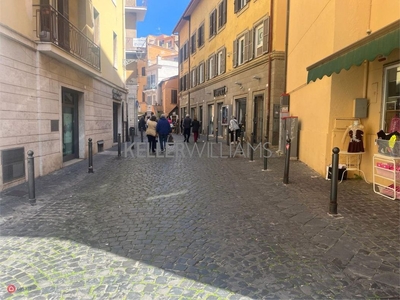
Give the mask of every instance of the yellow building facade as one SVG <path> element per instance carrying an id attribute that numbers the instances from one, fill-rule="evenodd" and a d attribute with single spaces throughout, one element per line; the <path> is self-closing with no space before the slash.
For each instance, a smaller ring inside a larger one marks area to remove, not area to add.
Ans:
<path id="1" fill-rule="evenodd" d="M 232 115 L 236 116 L 243 127 L 247 141 L 253 136 L 256 143 L 268 141 L 273 144 L 278 144 L 279 134 L 279 113 L 274 115 L 274 110 L 279 111 L 280 97 L 284 91 L 285 42 L 286 20 L 286 1 L 262 1 L 192 0 L 178 22 L 174 30 L 179 36 L 180 65 L 179 70 L 179 91 L 180 115 L 189 114 L 192 118 L 196 116 L 202 124 L 202 133 L 211 135 L 226 136 L 229 120 Z"/>
<path id="2" fill-rule="evenodd" d="M 25 0 L 19 1 L 5 0 L 0 2 L 0 115 L 0 151 L 1 155 L 0 178 L 0 190 L 22 182 L 27 178 L 26 152 L 31 149 L 34 153 L 35 161 L 35 176 L 42 176 L 61 168 L 66 164 L 88 157 L 88 140 L 92 139 L 93 153 L 112 146 L 116 141 L 119 133 L 123 137 L 126 105 L 125 70 L 124 62 L 125 50 L 125 34 L 124 1 L 80 0 Z"/>
<path id="3" fill-rule="evenodd" d="M 396 0 L 381 1 L 377 0 L 333 1 L 306 0 L 302 1 L 290 1 L 289 35 L 288 42 L 287 91 L 290 95 L 290 114 L 299 118 L 300 129 L 299 144 L 299 159 L 324 176 L 327 167 L 332 161 L 332 148 L 337 147 L 341 150 L 340 162 L 345 164 L 349 156 L 359 160 L 354 163 L 362 172 L 356 172 L 371 182 L 373 178 L 373 157 L 378 151 L 375 141 L 378 131 L 382 130 L 388 133 L 390 124 L 394 116 L 399 114 L 400 59 L 399 44 L 400 12 L 400 2 Z M 362 139 L 365 152 L 347 154 L 349 142 L 348 129 L 356 120 L 364 126 Z"/>

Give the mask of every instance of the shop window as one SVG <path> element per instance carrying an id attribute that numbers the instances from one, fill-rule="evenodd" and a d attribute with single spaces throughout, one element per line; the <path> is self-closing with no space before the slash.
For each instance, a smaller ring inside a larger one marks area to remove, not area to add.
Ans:
<path id="1" fill-rule="evenodd" d="M 386 133 L 390 133 L 396 131 L 400 131 L 400 64 L 396 64 L 398 65 L 387 67 L 385 70 L 385 82 L 384 99 L 383 103 L 384 105 L 383 110 L 384 114 L 382 120 L 382 128 Z"/>

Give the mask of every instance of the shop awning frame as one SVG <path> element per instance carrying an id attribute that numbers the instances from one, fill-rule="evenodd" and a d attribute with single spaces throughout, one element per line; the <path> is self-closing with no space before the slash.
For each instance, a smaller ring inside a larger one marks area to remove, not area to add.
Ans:
<path id="1" fill-rule="evenodd" d="M 366 60 L 371 61 L 375 60 L 377 56 L 382 55 L 387 56 L 395 49 L 400 47 L 400 21 L 396 21 L 388 26 L 366 37 L 361 40 L 342 49 L 323 59 L 308 67 L 307 68 L 308 73 L 307 84 L 312 81 L 323 78 L 325 76 L 330 76 L 334 73 L 338 73 L 343 69 L 348 70 L 353 66 L 359 66 Z"/>

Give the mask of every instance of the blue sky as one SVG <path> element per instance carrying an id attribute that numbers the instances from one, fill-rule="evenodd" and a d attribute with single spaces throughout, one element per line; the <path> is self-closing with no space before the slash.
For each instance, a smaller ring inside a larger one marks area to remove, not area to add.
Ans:
<path id="1" fill-rule="evenodd" d="M 170 1 L 164 0 L 147 0 L 147 10 L 144 21 L 137 23 L 137 37 L 144 37 L 148 35 L 158 35 L 162 34 L 171 35 L 173 30 L 184 11 L 189 4 L 190 0 L 174 0 Z"/>

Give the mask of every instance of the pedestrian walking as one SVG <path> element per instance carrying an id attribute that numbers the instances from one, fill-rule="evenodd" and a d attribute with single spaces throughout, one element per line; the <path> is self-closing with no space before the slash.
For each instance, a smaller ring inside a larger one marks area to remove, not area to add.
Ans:
<path id="1" fill-rule="evenodd" d="M 147 131 L 146 130 L 146 121 L 144 117 L 144 115 L 140 118 L 139 123 L 139 130 L 141 134 L 141 142 L 143 142 L 143 132 Z"/>
<path id="2" fill-rule="evenodd" d="M 166 150 L 166 145 L 168 137 L 171 132 L 171 128 L 170 124 L 166 118 L 164 114 L 162 114 L 158 122 L 157 121 L 156 132 L 159 138 L 160 148 L 161 146 L 161 152 L 167 151 Z"/>
<path id="3" fill-rule="evenodd" d="M 149 152 L 153 153 L 153 155 L 156 151 L 156 136 L 157 138 L 156 125 L 157 127 L 156 117 L 153 115 L 148 121 L 147 129 L 146 130 L 146 134 L 148 139 L 149 147 Z"/>
<path id="4" fill-rule="evenodd" d="M 197 119 L 197 117 L 195 116 L 192 123 L 192 130 L 194 138 L 194 141 L 196 144 L 199 136 L 200 124 L 200 123 Z"/>
<path id="5" fill-rule="evenodd" d="M 180 121 L 180 134 L 183 135 L 183 117 Z"/>
<path id="6" fill-rule="evenodd" d="M 189 143 L 190 133 L 191 128 L 192 124 L 192 121 L 189 115 L 188 113 L 183 121 L 183 125 L 182 123 L 184 134 L 184 142 L 185 142 Z"/>
<path id="7" fill-rule="evenodd" d="M 233 144 L 237 142 L 239 138 L 240 133 L 240 129 L 239 125 L 235 116 L 232 116 L 229 124 L 229 128 L 231 136 L 231 144 Z"/>

